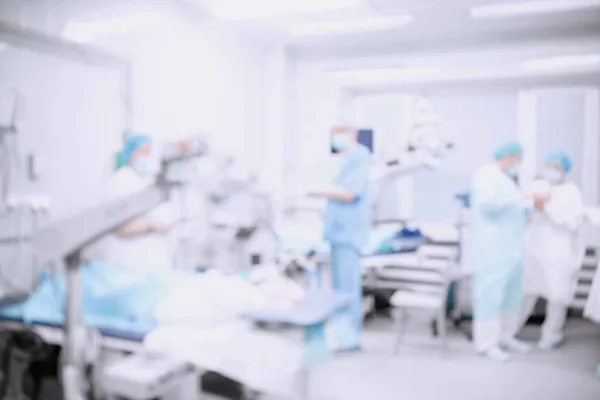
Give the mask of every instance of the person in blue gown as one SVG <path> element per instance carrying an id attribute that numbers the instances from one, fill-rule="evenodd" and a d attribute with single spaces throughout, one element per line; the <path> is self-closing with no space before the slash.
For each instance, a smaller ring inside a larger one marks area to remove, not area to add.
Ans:
<path id="1" fill-rule="evenodd" d="M 362 301 L 361 249 L 366 245 L 371 224 L 370 202 L 368 198 L 371 161 L 371 153 L 369 149 L 358 142 L 358 131 L 351 126 L 338 126 L 331 131 L 331 145 L 341 158 L 339 166 L 333 177 L 331 186 L 325 189 L 314 191 L 311 195 L 328 199 L 324 224 L 324 236 L 331 248 L 332 283 L 334 290 L 351 295 L 351 302 L 346 314 L 349 318 L 351 327 L 345 330 L 342 338 L 337 339 L 334 348 L 339 351 L 354 351 L 360 349 L 360 335 L 363 320 Z"/>
<path id="2" fill-rule="evenodd" d="M 519 315 L 521 310 L 523 265 L 525 254 L 525 235 L 527 214 L 535 208 L 542 209 L 548 200 L 545 196 L 527 196 L 522 193 L 517 183 L 523 151 L 522 146 L 515 142 L 510 142 L 498 148 L 494 155 L 495 161 L 479 169 L 474 177 L 471 194 L 472 210 L 472 278 L 474 318 L 474 343 L 478 352 L 496 361 L 507 361 L 509 357 L 505 350 L 520 353 L 529 352 L 529 346 L 515 339 L 519 326 Z"/>

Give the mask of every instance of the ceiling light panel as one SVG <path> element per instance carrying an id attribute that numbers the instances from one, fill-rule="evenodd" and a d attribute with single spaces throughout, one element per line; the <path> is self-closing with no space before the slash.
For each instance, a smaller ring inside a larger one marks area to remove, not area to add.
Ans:
<path id="1" fill-rule="evenodd" d="M 530 71 L 541 71 L 579 69 L 600 68 L 600 54 L 588 54 L 586 55 L 575 55 L 561 56 L 528 60 L 522 63 L 522 69 Z"/>
<path id="2" fill-rule="evenodd" d="M 388 31 L 400 28 L 413 22 L 414 18 L 412 15 L 402 15 L 398 16 L 392 16 L 350 19 L 344 20 L 320 21 L 301 23 L 290 26 L 289 31 L 292 36 L 318 36 L 355 33 L 362 32 Z"/>
<path id="3" fill-rule="evenodd" d="M 63 34 L 67 39 L 81 43 L 87 43 L 92 42 L 104 36 L 121 35 L 135 33 L 147 32 L 158 29 L 167 29 L 173 26 L 168 17 L 161 13 L 155 12 L 145 12 L 100 20 L 83 22 L 79 21 L 69 22 Z"/>
<path id="4" fill-rule="evenodd" d="M 472 7 L 470 13 L 473 18 L 499 18 L 525 16 L 544 14 L 550 14 L 574 11 L 582 11 L 591 9 L 600 8 L 600 0 L 529 0 L 525 1 L 515 1 L 489 4 Z"/>
<path id="5" fill-rule="evenodd" d="M 436 77 L 441 75 L 441 69 L 433 67 L 408 67 L 404 68 L 388 68 L 361 70 L 331 71 L 326 73 L 329 78 L 343 83 L 358 84 L 372 84 L 404 81 L 414 79 L 424 79 Z"/>
<path id="6" fill-rule="evenodd" d="M 311 13 L 334 11 L 358 7 L 362 5 L 362 0 L 208 0 L 205 5 L 213 15 L 218 19 L 230 21 L 256 19 Z"/>

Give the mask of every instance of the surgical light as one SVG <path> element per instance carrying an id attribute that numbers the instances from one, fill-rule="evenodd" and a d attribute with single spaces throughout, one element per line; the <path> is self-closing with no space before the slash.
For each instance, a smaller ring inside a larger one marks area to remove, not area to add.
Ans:
<path id="1" fill-rule="evenodd" d="M 407 67 L 403 68 L 387 68 L 360 70 L 332 71 L 326 73 L 329 78 L 347 83 L 366 84 L 371 84 L 402 81 L 414 79 L 422 79 L 435 77 L 441 75 L 441 69 L 433 67 Z"/>
<path id="2" fill-rule="evenodd" d="M 227 21 L 244 20 L 266 18 L 318 12 L 323 12 L 334 11 L 361 6 L 362 0 L 252 0 L 211 0 L 206 3 L 209 10 L 216 18 Z"/>
<path id="3" fill-rule="evenodd" d="M 183 159 L 189 159 L 203 156 L 208 153 L 209 149 L 208 145 L 204 138 L 200 137 L 191 137 L 193 138 L 179 140 L 165 145 L 162 152 L 162 163 L 169 163 Z"/>
<path id="4" fill-rule="evenodd" d="M 290 34 L 294 36 L 310 36 L 325 35 L 344 34 L 362 32 L 385 31 L 400 28 L 413 22 L 415 18 L 411 15 L 399 15 L 395 16 L 376 17 L 366 18 L 360 18 L 344 20 L 322 21 L 299 23 L 291 26 L 289 29 Z"/>
<path id="5" fill-rule="evenodd" d="M 596 8 L 600 8 L 600 0 L 545 0 L 533 1 L 530 0 L 526 1 L 515 1 L 492 4 L 481 5 L 471 8 L 470 13 L 472 17 L 477 19 L 527 16 L 539 14 L 550 14 L 574 11 L 581 11 Z"/>
<path id="6" fill-rule="evenodd" d="M 522 63 L 522 69 L 530 71 L 558 70 L 565 69 L 575 69 L 600 67 L 600 55 L 596 54 L 588 54 L 586 55 L 575 55 L 561 56 L 528 60 Z"/>

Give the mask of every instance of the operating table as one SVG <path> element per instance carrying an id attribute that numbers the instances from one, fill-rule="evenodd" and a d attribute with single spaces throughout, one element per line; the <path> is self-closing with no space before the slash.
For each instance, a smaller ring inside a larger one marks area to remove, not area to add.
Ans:
<path id="1" fill-rule="evenodd" d="M 325 324 L 333 314 L 346 306 L 350 300 L 347 295 L 331 292 L 310 292 L 304 302 L 291 310 L 282 310 L 260 309 L 245 313 L 241 318 L 253 322 L 259 327 L 277 325 L 277 331 L 287 328 L 303 332 L 304 346 L 304 364 L 301 371 L 300 392 L 300 399 L 305 400 L 309 398 L 309 391 L 310 371 L 312 366 L 326 361 L 328 352 L 325 340 L 324 328 Z M 123 353 L 144 353 L 144 339 L 151 332 L 138 330 L 126 330 L 107 327 L 93 328 L 99 335 L 94 344 L 100 350 Z M 33 321 L 29 323 L 24 323 L 22 318 L 15 314 L 5 313 L 0 318 L 0 327 L 13 330 L 29 329 L 37 334 L 48 344 L 62 346 L 68 338 L 65 334 L 64 328 L 59 324 Z M 16 306 L 12 301 L 4 306 Z M 0 315 L 3 305 L 0 301 Z"/>

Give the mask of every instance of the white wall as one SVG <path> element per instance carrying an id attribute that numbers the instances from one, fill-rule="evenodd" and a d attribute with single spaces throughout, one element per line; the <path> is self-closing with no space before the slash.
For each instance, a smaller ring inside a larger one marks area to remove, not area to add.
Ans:
<path id="1" fill-rule="evenodd" d="M 456 219 L 458 204 L 454 199 L 456 194 L 468 190 L 473 172 L 480 166 L 490 161 L 495 147 L 506 141 L 517 139 L 524 143 L 526 148 L 524 169 L 531 177 L 540 173 L 546 155 L 551 151 L 558 150 L 566 151 L 573 158 L 574 166 L 570 178 L 581 187 L 588 205 L 596 204 L 598 196 L 598 154 L 585 148 L 597 149 L 598 143 L 598 90 L 591 88 L 565 88 L 528 92 L 519 92 L 515 90 L 452 92 L 433 94 L 432 101 L 435 111 L 442 116 L 440 134 L 454 142 L 456 146 L 446 157 L 441 168 L 433 171 L 422 171 L 413 176 L 408 184 L 381 194 L 387 198 L 380 200 L 380 205 L 391 199 L 401 204 L 411 201 L 410 211 L 399 209 L 399 215 L 409 215 L 419 221 L 442 221 L 451 222 Z M 389 141 L 390 129 L 405 132 L 400 123 L 403 114 L 399 95 L 360 96 L 361 109 L 369 115 L 366 119 L 376 130 L 376 136 L 382 133 Z M 394 207 L 385 207 L 388 212 Z"/>
<path id="2" fill-rule="evenodd" d="M 120 46 L 119 38 L 102 40 L 102 46 L 126 55 L 133 61 L 133 129 L 138 132 L 147 132 L 160 140 L 164 140 L 201 133 L 208 135 L 212 145 L 233 155 L 243 166 L 256 170 L 261 162 L 260 148 L 261 136 L 264 131 L 264 80 L 263 71 L 264 61 L 261 47 L 221 31 L 193 27 L 182 22 L 177 31 L 149 34 L 129 44 L 124 51 Z"/>
<path id="3" fill-rule="evenodd" d="M 294 175 L 285 178 L 298 182 L 307 182 L 313 184 L 328 184 L 335 161 L 330 152 L 330 129 L 343 118 L 352 117 L 350 101 L 342 95 L 340 88 L 327 79 L 320 66 L 315 66 L 308 64 L 298 64 L 296 76 L 292 84 L 296 86 L 296 100 L 294 106 L 296 113 L 296 146 L 286 155 L 292 158 L 295 164 Z"/>
<path id="4" fill-rule="evenodd" d="M 289 179 L 285 180 L 286 176 L 295 176 L 295 166 L 294 159 L 287 154 L 294 149 L 297 142 L 294 106 L 295 102 L 295 87 L 293 83 L 295 79 L 295 68 L 293 57 L 283 45 L 274 45 L 264 50 L 264 105 L 263 114 L 265 125 L 264 134 L 260 136 L 262 147 L 256 153 L 261 159 L 260 169 L 262 185 L 273 193 L 281 192 L 294 182 Z"/>
<path id="5" fill-rule="evenodd" d="M 583 182 L 583 164 L 585 123 L 585 91 L 555 90 L 543 92 L 538 93 L 537 116 L 537 166 L 540 171 L 543 167 L 545 156 L 550 152 L 559 150 L 567 153 L 573 159 L 573 168 L 570 174 L 570 179 L 580 186 Z"/>
<path id="6" fill-rule="evenodd" d="M 401 150 L 406 148 L 411 121 L 411 116 L 409 112 L 409 106 L 413 96 L 405 94 L 376 94 L 372 95 L 354 96 L 354 112 L 360 127 L 374 130 L 374 159 L 386 161 L 396 159 Z M 374 217 L 377 220 L 401 219 L 410 218 L 412 211 L 412 177 L 408 176 L 384 185 L 377 193 L 377 198 L 372 200 L 375 202 Z"/>
<path id="7" fill-rule="evenodd" d="M 202 133 L 207 135 L 214 147 L 233 155 L 243 167 L 258 171 L 263 163 L 262 144 L 264 129 L 264 61 L 262 48 L 228 32 L 194 24 L 176 13 L 172 13 L 174 29 L 146 33 L 139 35 L 107 37 L 93 44 L 132 61 L 133 118 L 133 131 L 153 134 L 159 142 L 184 136 Z M 94 86 L 105 92 L 89 94 L 80 93 L 65 113 L 54 113 L 54 124 L 47 125 L 48 129 L 57 129 L 62 124 L 86 114 L 86 104 L 107 102 L 111 107 L 97 106 L 95 112 L 100 113 L 117 108 L 124 111 L 120 88 L 104 84 L 89 67 L 73 75 L 73 84 L 79 87 Z M 31 1 L 9 1 L 1 5 L 2 17 L 11 23 L 52 35 L 60 34 L 70 19 L 66 7 L 46 8 L 34 7 Z M 94 146 L 94 156 L 105 160 L 104 165 L 110 165 L 124 131 L 124 125 L 106 127 L 108 123 L 82 118 L 78 130 L 98 130 L 93 139 L 104 140 L 108 145 Z M 55 78 L 45 89 L 39 77 L 23 76 L 22 80 L 33 86 L 38 83 L 39 101 L 48 107 L 58 107 L 60 96 L 75 96 L 70 84 Z M 29 66 L 15 65 L 15 69 L 38 70 L 32 74 L 43 75 L 46 57 L 42 60 L 23 60 Z M 104 166 L 90 173 L 90 183 L 104 188 L 104 181 L 94 179 L 99 175 L 106 177 L 112 172 Z M 67 147 L 69 133 L 53 137 L 55 147 Z M 62 79 L 69 79 L 69 72 L 62 71 Z M 47 136 L 42 128 L 35 134 Z"/>
<path id="8" fill-rule="evenodd" d="M 200 133 L 207 134 L 213 147 L 234 156 L 241 166 L 256 171 L 261 171 L 266 158 L 263 146 L 265 132 L 264 91 L 265 82 L 263 49 L 245 39 L 220 30 L 192 25 L 189 19 L 177 18 L 173 30 L 133 35 L 105 38 L 93 45 L 131 60 L 133 84 L 133 131 L 152 134 L 159 142 Z M 20 192 L 49 194 L 52 199 L 52 214 L 54 221 L 82 211 L 103 201 L 109 177 L 113 173 L 115 152 L 120 148 L 126 126 L 120 72 L 57 57 L 50 54 L 39 54 L 13 49 L 0 53 L 0 91 L 16 85 L 28 98 L 27 119 L 18 143 L 21 154 L 35 153 L 43 162 L 43 175 L 39 182 L 20 181 L 14 189 Z M 60 34 L 69 18 L 63 6 L 51 8 L 35 7 L 32 1 L 8 1 L 0 4 L 0 17 L 14 24 L 55 36 Z M 0 265 L 6 259 L 0 248 Z"/>
<path id="9" fill-rule="evenodd" d="M 414 218 L 419 221 L 453 221 L 457 219 L 458 202 L 454 200 L 456 194 L 468 191 L 473 173 L 480 166 L 491 161 L 494 148 L 507 141 L 516 139 L 518 132 L 518 104 L 516 91 L 483 92 L 434 94 L 432 98 L 433 107 L 442 119 L 439 130 L 442 135 L 455 143 L 454 149 L 446 156 L 441 167 L 437 170 L 420 172 L 414 176 Z"/>
<path id="10" fill-rule="evenodd" d="M 5 102 L 0 105 L 3 114 L 9 113 L 12 106 L 8 93 L 14 88 L 25 97 L 25 107 L 23 111 L 23 122 L 17 137 L 16 147 L 19 157 L 19 170 L 14 182 L 13 194 L 48 194 L 52 201 L 52 217 L 61 218 L 97 204 L 114 164 L 111 154 L 118 145 L 124 128 L 124 115 L 121 103 L 120 76 L 118 71 L 15 48 L 0 53 L 0 91 Z M 26 157 L 32 153 L 39 162 L 42 173 L 38 181 L 27 180 Z"/>
<path id="11" fill-rule="evenodd" d="M 490 160 L 494 145 L 517 137 L 517 92 L 499 92 L 487 94 L 445 94 L 433 97 L 432 101 L 436 110 L 444 119 L 440 132 L 457 143 L 457 147 L 449 156 L 440 170 L 420 173 L 414 176 L 401 179 L 396 183 L 383 188 L 376 203 L 376 217 L 380 219 L 402 218 L 407 219 L 415 218 L 422 221 L 453 221 L 456 217 L 457 204 L 454 200 L 455 194 L 468 189 L 470 179 L 473 172 L 478 166 Z M 298 127 L 296 149 L 290 154 L 297 162 L 296 174 L 287 178 L 306 182 L 325 183 L 330 175 L 324 173 L 335 166 L 329 153 L 328 134 L 330 128 L 339 118 L 350 118 L 362 127 L 375 129 L 375 158 L 392 158 L 399 155 L 405 145 L 412 118 L 411 113 L 413 96 L 409 94 L 380 94 L 352 96 L 328 80 L 323 71 L 323 64 L 299 63 L 296 83 L 297 87 Z M 471 149 L 476 142 L 476 150 Z"/>
<path id="12" fill-rule="evenodd" d="M 566 150 L 576 161 L 572 177 L 581 186 L 591 205 L 597 197 L 598 185 L 593 183 L 597 178 L 598 162 L 598 156 L 585 150 L 587 145 L 597 148 L 598 106 L 598 92 L 568 89 L 534 90 L 532 96 L 522 90 L 497 88 L 478 91 L 458 91 L 431 93 L 434 110 L 443 117 L 439 132 L 455 143 L 455 148 L 447 156 L 439 170 L 424 171 L 383 190 L 378 201 L 378 218 L 413 218 L 419 221 L 438 221 L 450 223 L 456 221 L 459 204 L 455 199 L 455 194 L 469 190 L 471 176 L 477 168 L 491 160 L 494 148 L 505 141 L 516 139 L 523 141 L 527 148 L 525 168 L 530 175 L 539 172 L 546 153 L 554 149 Z M 363 94 L 352 96 L 328 80 L 322 71 L 326 64 L 299 62 L 297 81 L 298 117 L 297 146 L 290 154 L 295 160 L 297 173 L 287 178 L 320 183 L 329 177 L 323 172 L 332 167 L 326 132 L 337 119 L 351 117 L 362 127 L 375 129 L 375 157 L 394 157 L 393 149 L 403 145 L 411 118 L 409 109 L 412 97 L 407 94 Z M 532 101 L 533 107 L 527 107 L 528 99 Z"/>
<path id="13" fill-rule="evenodd" d="M 11 114 L 12 103 L 9 91 L 16 88 L 25 98 L 22 120 L 13 149 L 17 156 L 16 170 L 10 189 L 10 196 L 48 196 L 51 200 L 50 220 L 61 220 L 98 204 L 104 196 L 109 177 L 114 167 L 113 151 L 117 147 L 124 129 L 124 115 L 121 103 L 120 76 L 118 71 L 85 64 L 19 49 L 12 48 L 0 53 L 0 100 L 0 115 Z M 17 259 L 15 246 L 0 245 L 0 267 L 6 279 L 20 290 L 27 289 L 37 274 L 29 267 L 33 263 L 30 246 L 26 244 L 18 250 L 23 258 Z M 9 219 L 2 215 L 0 219 L 0 237 L 12 237 L 19 234 L 26 234 L 33 227 L 30 219 L 21 220 Z M 31 154 L 37 160 L 41 174 L 35 181 L 28 178 L 27 158 Z M 7 288 L 3 281 L 0 285 L 0 293 Z M 16 265 L 20 268 L 9 268 Z"/>

